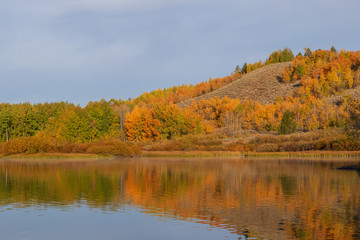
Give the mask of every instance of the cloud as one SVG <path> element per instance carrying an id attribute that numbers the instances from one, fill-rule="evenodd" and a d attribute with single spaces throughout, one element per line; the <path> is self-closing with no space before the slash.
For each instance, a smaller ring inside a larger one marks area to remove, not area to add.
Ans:
<path id="1" fill-rule="evenodd" d="M 193 83 L 228 74 L 239 64 L 265 59 L 271 51 L 288 46 L 297 52 L 302 51 L 304 46 L 314 49 L 334 47 L 351 49 L 358 48 L 359 33 L 353 29 L 360 18 L 356 11 L 360 6 L 360 1 L 345 0 L 340 4 L 337 0 L 298 1 L 278 0 L 274 1 L 262 0 L 245 1 L 240 0 L 57 0 L 13 0 L 2 2 L 0 10 L 0 82 L 3 88 L 2 100 L 26 101 L 38 99 L 54 98 L 73 101 L 81 100 L 84 105 L 87 101 L 103 98 L 134 97 L 141 92 L 184 83 Z"/>
<path id="2" fill-rule="evenodd" d="M 207 4 L 216 3 L 216 0 L 51 0 L 53 1 L 45 0 L 34 0 L 30 1 L 24 0 L 12 0 L 2 4 L 0 11 L 4 13 L 9 12 L 15 12 L 26 15 L 30 14 L 36 17 L 35 15 L 42 17 L 54 17 L 59 16 L 73 12 L 85 11 L 106 12 L 127 12 L 125 13 L 133 12 L 152 11 L 156 9 L 168 6 L 179 6 L 199 4 Z"/>
<path id="3" fill-rule="evenodd" d="M 59 39 L 49 34 L 38 33 L 36 38 L 32 37 L 33 32 L 30 33 L 22 32 L 17 39 L 13 38 L 6 48 L 2 50 L 2 55 L 7 58 L 0 57 L 1 64 L 1 68 L 14 69 L 45 69 L 49 70 L 60 69 L 77 69 L 114 67 L 114 64 L 121 65 L 142 54 L 145 46 L 143 42 L 117 42 L 110 44 L 93 46 L 93 45 L 86 46 L 86 41 L 67 39 Z"/>

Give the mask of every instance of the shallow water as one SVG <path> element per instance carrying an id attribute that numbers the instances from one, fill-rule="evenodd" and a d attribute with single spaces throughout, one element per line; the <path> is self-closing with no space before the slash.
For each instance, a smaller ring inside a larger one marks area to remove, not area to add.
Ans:
<path id="1" fill-rule="evenodd" d="M 56 160 L 36 161 L 0 161 L 0 227 L 1 239 L 79 239 L 273 239 L 360 239 L 360 175 L 355 171 L 339 171 L 336 167 L 354 163 L 331 160 L 331 161 L 251 159 L 153 159 L 127 159 L 92 161 L 60 161 Z"/>

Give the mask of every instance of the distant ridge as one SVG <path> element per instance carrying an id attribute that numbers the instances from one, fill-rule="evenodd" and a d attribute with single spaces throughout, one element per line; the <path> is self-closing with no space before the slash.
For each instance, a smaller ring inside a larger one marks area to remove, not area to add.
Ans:
<path id="1" fill-rule="evenodd" d="M 209 93 L 193 98 L 184 101 L 179 103 L 178 106 L 183 107 L 189 106 L 193 100 L 198 101 L 202 99 L 207 100 L 216 97 L 222 98 L 226 96 L 233 99 L 237 98 L 241 100 L 248 99 L 257 101 L 262 104 L 269 104 L 274 102 L 278 96 L 283 97 L 288 96 L 299 86 L 299 82 L 286 83 L 281 81 L 284 69 L 292 64 L 290 62 L 286 62 L 282 63 L 278 63 L 267 65 L 247 74 L 231 83 L 224 86 Z"/>

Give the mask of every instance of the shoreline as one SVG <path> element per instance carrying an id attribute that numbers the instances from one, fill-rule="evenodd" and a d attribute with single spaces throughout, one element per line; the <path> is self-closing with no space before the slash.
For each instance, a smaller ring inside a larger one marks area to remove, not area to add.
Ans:
<path id="1" fill-rule="evenodd" d="M 135 156 L 129 156 L 128 158 L 207 158 L 230 157 L 234 157 L 243 159 L 258 158 L 267 158 L 271 159 L 276 158 L 290 158 L 294 159 L 298 158 L 331 159 L 337 158 L 350 159 L 360 159 L 360 151 L 314 151 L 292 152 L 247 152 L 225 151 L 144 151 L 140 154 Z M 35 154 L 17 154 L 4 156 L 0 156 L 0 160 L 9 160 L 44 159 L 53 159 L 60 160 L 64 159 L 85 160 L 106 160 L 118 158 L 126 158 L 128 157 L 118 157 L 110 154 L 106 155 L 102 154 L 70 153 L 39 153 Z"/>
<path id="2" fill-rule="evenodd" d="M 57 159 L 55 160 L 61 159 L 59 160 L 66 159 L 78 159 L 80 160 L 85 159 L 93 160 L 108 159 L 112 159 L 115 157 L 112 155 L 105 155 L 93 154 L 73 153 L 39 153 L 35 154 L 17 154 L 4 156 L 0 156 L 0 159 L 7 160 L 15 160 L 36 159 Z"/>
<path id="3" fill-rule="evenodd" d="M 310 158 L 360 158 L 360 151 L 314 151 L 292 152 L 243 152 L 221 151 L 143 151 L 142 157 L 177 157 L 181 158 L 182 157 L 190 158 L 194 157 L 230 157 L 253 158 L 301 158 L 305 157 Z"/>

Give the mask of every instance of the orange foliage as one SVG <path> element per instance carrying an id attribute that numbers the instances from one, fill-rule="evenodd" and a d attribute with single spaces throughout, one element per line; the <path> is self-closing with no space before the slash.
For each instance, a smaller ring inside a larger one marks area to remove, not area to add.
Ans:
<path id="1" fill-rule="evenodd" d="M 157 131 L 160 125 L 160 121 L 158 119 L 154 119 L 152 114 L 152 110 L 144 106 L 140 108 L 136 105 L 132 112 L 125 115 L 125 125 L 126 133 L 128 140 L 132 141 L 136 141 L 155 140 L 160 138 L 160 133 Z"/>
<path id="2" fill-rule="evenodd" d="M 187 85 L 177 86 L 169 88 L 156 90 L 149 93 L 144 92 L 144 93 L 132 101 L 135 104 L 139 104 L 144 103 L 148 104 L 159 103 L 163 104 L 166 103 L 177 103 L 212 91 L 232 82 L 237 79 L 241 77 L 241 73 L 237 72 L 228 76 L 220 78 L 211 79 L 211 78 L 207 81 L 199 83 L 195 85 Z"/>
<path id="3" fill-rule="evenodd" d="M 319 98 L 326 97 L 332 94 L 337 94 L 342 92 L 343 90 L 350 89 L 360 84 L 360 80 L 358 76 L 360 63 L 360 51 L 355 52 L 341 51 L 339 54 L 333 51 L 321 50 L 317 50 L 309 57 L 297 56 L 294 60 L 291 66 L 284 70 L 284 81 L 292 81 L 301 80 L 301 86 L 297 92 L 297 96 L 302 96 L 302 95 L 318 97 Z"/>
<path id="4" fill-rule="evenodd" d="M 240 102 L 239 100 L 231 99 L 227 97 L 220 99 L 216 97 L 209 100 L 200 100 L 198 103 L 194 102 L 191 104 L 190 109 L 195 112 L 201 115 L 204 119 L 205 120 L 212 122 L 216 127 L 222 127 L 224 124 L 224 118 L 226 113 L 235 110 L 237 106 L 238 106 Z"/>

